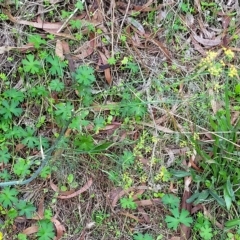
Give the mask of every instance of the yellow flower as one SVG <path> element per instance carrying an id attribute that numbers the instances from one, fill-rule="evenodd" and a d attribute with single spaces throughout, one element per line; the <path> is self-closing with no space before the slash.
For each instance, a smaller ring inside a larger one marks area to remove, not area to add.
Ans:
<path id="1" fill-rule="evenodd" d="M 3 240 L 3 234 L 4 233 L 0 232 L 0 240 Z"/>
<path id="2" fill-rule="evenodd" d="M 220 60 L 221 65 L 224 67 L 226 66 L 226 65 L 223 60 Z"/>
<path id="3" fill-rule="evenodd" d="M 224 49 L 224 52 L 226 56 L 229 60 L 233 59 L 234 55 L 234 52 L 230 49 Z"/>
<path id="4" fill-rule="evenodd" d="M 231 77 L 238 76 L 238 72 L 235 66 L 231 65 L 230 64 L 228 76 Z"/>
<path id="5" fill-rule="evenodd" d="M 207 57 L 206 57 L 209 61 L 213 61 L 216 57 L 217 56 L 217 52 L 210 51 L 207 53 Z"/>
<path id="6" fill-rule="evenodd" d="M 217 63 L 213 65 L 208 68 L 209 73 L 214 76 L 220 76 L 220 75 L 222 72 L 222 67 L 220 63 Z"/>

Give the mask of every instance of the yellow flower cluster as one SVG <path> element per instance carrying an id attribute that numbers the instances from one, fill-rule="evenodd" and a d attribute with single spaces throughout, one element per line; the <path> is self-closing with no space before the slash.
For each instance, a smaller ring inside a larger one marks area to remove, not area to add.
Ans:
<path id="1" fill-rule="evenodd" d="M 208 51 L 207 55 L 204 61 L 206 63 L 207 63 L 211 64 L 212 62 L 213 61 L 214 61 L 217 56 L 217 52 L 209 51 Z"/>
<path id="2" fill-rule="evenodd" d="M 219 63 L 212 63 L 208 64 L 210 65 L 208 68 L 209 73 L 214 76 L 220 76 L 223 70 L 222 67 L 223 66 Z"/>
<path id="3" fill-rule="evenodd" d="M 231 77 L 233 77 L 238 76 L 238 72 L 235 66 L 234 65 L 230 65 L 229 70 L 228 76 Z"/>
<path id="4" fill-rule="evenodd" d="M 234 58 L 234 52 L 230 49 L 223 48 L 225 54 L 228 59 L 231 60 Z"/>
<path id="5" fill-rule="evenodd" d="M 234 77 L 238 76 L 238 72 L 235 66 L 234 65 L 230 65 L 224 61 L 230 62 L 229 61 L 233 60 L 233 59 L 235 55 L 233 51 L 231 49 L 223 48 L 225 59 L 223 60 L 222 58 L 220 61 L 216 61 L 218 54 L 217 52 L 210 51 L 208 52 L 206 57 L 202 59 L 200 63 L 200 67 L 205 66 L 207 70 L 211 75 L 219 77 L 222 73 L 223 72 L 225 67 L 228 66 L 228 76 L 230 77 Z"/>
<path id="6" fill-rule="evenodd" d="M 167 169 L 166 167 L 162 166 L 160 169 L 159 173 L 153 178 L 157 181 L 163 180 L 161 181 L 166 182 L 170 180 L 171 175 Z"/>
<path id="7" fill-rule="evenodd" d="M 148 178 L 146 174 L 144 173 L 140 178 L 140 182 L 142 183 L 146 183 Z"/>
<path id="8" fill-rule="evenodd" d="M 133 179 L 130 177 L 129 173 L 123 173 L 122 179 L 123 181 L 124 189 L 127 189 L 131 187 L 133 183 Z"/>

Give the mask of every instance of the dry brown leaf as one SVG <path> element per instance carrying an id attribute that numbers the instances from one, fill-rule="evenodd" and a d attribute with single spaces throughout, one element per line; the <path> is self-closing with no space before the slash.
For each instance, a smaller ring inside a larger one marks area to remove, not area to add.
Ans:
<path id="1" fill-rule="evenodd" d="M 112 207 L 115 207 L 116 206 L 119 199 L 123 196 L 129 192 L 138 190 L 142 189 L 140 190 L 148 190 L 152 188 L 145 186 L 139 186 L 137 187 L 132 187 L 126 190 L 123 190 L 117 193 L 114 197 L 112 201 Z"/>
<path id="2" fill-rule="evenodd" d="M 142 200 L 136 201 L 134 202 L 138 205 L 136 206 L 144 206 L 157 205 L 162 203 L 160 199 L 150 199 L 152 200 L 148 199 L 146 200 Z"/>
<path id="3" fill-rule="evenodd" d="M 151 221 L 149 216 L 144 209 L 144 208 L 139 206 L 138 208 L 139 214 L 141 214 L 142 215 L 144 219 L 147 224 L 150 224 Z"/>
<path id="4" fill-rule="evenodd" d="M 165 150 L 167 153 L 169 157 L 166 164 L 167 166 L 168 167 L 169 167 L 174 163 L 175 159 L 174 153 L 171 149 L 167 148 Z"/>
<path id="5" fill-rule="evenodd" d="M 240 113 L 239 111 L 236 111 L 232 114 L 231 119 L 231 124 L 234 125 L 238 122 Z"/>
<path id="6" fill-rule="evenodd" d="M 106 131 L 116 129 L 120 127 L 121 125 L 121 123 L 113 123 L 108 125 L 107 125 L 100 130 L 102 131 Z"/>
<path id="7" fill-rule="evenodd" d="M 60 195 L 56 198 L 63 199 L 67 199 L 75 197 L 89 189 L 93 182 L 91 178 L 81 189 L 73 193 L 66 196 Z"/>
<path id="8" fill-rule="evenodd" d="M 201 52 L 202 56 L 206 57 L 206 52 L 203 48 L 192 36 L 191 34 L 191 40 L 193 45 L 196 51 L 197 50 L 200 54 Z"/>
<path id="9" fill-rule="evenodd" d="M 209 32 L 205 27 L 201 17 L 199 19 L 198 17 L 198 22 L 201 30 L 204 36 L 208 39 L 213 39 L 211 38 L 215 37 L 215 33 L 213 32 Z"/>
<path id="10" fill-rule="evenodd" d="M 217 221 L 216 222 L 216 218 L 211 215 L 209 211 L 208 211 L 204 205 L 203 206 L 204 215 L 209 219 L 210 219 L 210 221 L 220 229 L 224 229 L 224 226 Z"/>
<path id="11" fill-rule="evenodd" d="M 38 213 L 38 217 L 43 218 L 44 216 L 44 198 L 42 198 L 39 203 L 38 210 L 37 215 Z"/>
<path id="12" fill-rule="evenodd" d="M 73 59 L 70 53 L 70 50 L 68 42 L 64 41 L 62 41 L 63 52 L 65 56 L 68 61 L 68 63 L 69 69 L 71 74 L 75 72 L 75 67 Z"/>
<path id="13" fill-rule="evenodd" d="M 4 54 L 4 53 L 9 51 L 15 48 L 16 47 L 6 46 L 1 46 L 0 49 L 0 54 Z"/>
<path id="14" fill-rule="evenodd" d="M 134 11 L 130 11 L 130 14 L 136 12 L 136 11 L 139 12 L 148 12 L 157 11 L 162 8 L 166 6 L 169 6 L 175 4 L 174 2 L 164 3 L 165 4 L 160 4 L 156 7 L 148 7 L 151 5 L 152 1 L 153 0 L 149 0 L 145 5 L 141 6 L 135 5 L 134 7 Z"/>
<path id="15" fill-rule="evenodd" d="M 192 37 L 198 42 L 207 47 L 211 47 L 220 45 L 222 43 L 221 36 L 219 36 L 212 40 L 213 39 L 206 39 L 202 38 L 199 36 L 195 34 L 193 34 Z"/>
<path id="16" fill-rule="evenodd" d="M 104 71 L 105 78 L 108 84 L 111 85 L 112 81 L 111 72 L 110 73 L 110 68 L 108 67 L 109 68 L 105 68 Z M 99 55 L 100 55 L 101 61 L 103 65 L 108 65 L 107 57 L 100 51 L 98 51 Z"/>
<path id="17" fill-rule="evenodd" d="M 145 189 L 140 189 L 137 191 L 136 192 L 132 197 L 133 200 L 139 199 L 139 196 L 143 194 L 145 191 Z"/>
<path id="18" fill-rule="evenodd" d="M 137 122 L 140 124 L 144 126 L 145 126 L 149 127 L 154 128 L 159 131 L 166 133 L 173 133 L 175 132 L 170 129 L 162 126 L 161 126 L 148 123 L 142 122 Z"/>
<path id="19" fill-rule="evenodd" d="M 29 227 L 22 231 L 23 234 L 30 235 L 37 232 L 38 230 L 38 226 L 33 226 Z"/>
<path id="20" fill-rule="evenodd" d="M 198 172 L 202 172 L 204 171 L 197 166 L 192 158 L 192 155 L 189 160 L 192 168 L 193 168 Z"/>
<path id="21" fill-rule="evenodd" d="M 93 40 L 88 41 L 90 42 L 85 42 L 84 45 L 83 45 L 79 48 L 77 50 L 76 49 L 74 53 L 79 52 L 81 53 L 78 54 L 73 56 L 73 58 L 79 59 L 83 59 L 91 55 L 94 51 L 94 47 L 92 45 Z"/>
<path id="22" fill-rule="evenodd" d="M 149 34 L 145 34 L 142 36 L 145 36 L 147 41 L 149 41 L 158 46 L 161 51 L 165 56 L 169 62 L 173 61 L 171 59 L 171 55 L 169 51 L 161 42 L 157 40 L 152 38 Z"/>
<path id="23" fill-rule="evenodd" d="M 16 145 L 15 150 L 18 152 L 24 148 L 26 146 L 20 143 Z"/>
<path id="24" fill-rule="evenodd" d="M 55 240 L 57 240 L 61 239 L 61 238 L 66 230 L 64 226 L 55 218 L 52 218 L 51 220 L 55 226 L 57 234 L 57 237 L 56 235 Z"/>
<path id="25" fill-rule="evenodd" d="M 52 181 L 51 179 L 50 181 L 50 185 L 53 190 L 63 196 L 67 196 L 75 192 L 74 188 L 73 190 L 65 191 L 60 191 L 58 187 L 57 188 L 57 184 L 56 186 Z"/>
<path id="26" fill-rule="evenodd" d="M 212 109 L 214 114 L 216 114 L 221 107 L 221 104 L 218 100 L 218 103 L 215 99 L 215 97 L 213 89 L 209 89 L 209 95 L 211 100 L 210 101 Z"/>
<path id="27" fill-rule="evenodd" d="M 56 56 L 57 56 L 62 60 L 64 60 L 63 49 L 62 41 L 58 39 L 56 42 L 56 46 L 55 51 Z"/>
<path id="28" fill-rule="evenodd" d="M 222 18 L 222 25 L 223 29 L 227 29 L 231 21 L 231 17 L 228 15 L 224 15 Z"/>
<path id="29" fill-rule="evenodd" d="M 127 217 L 131 218 L 138 222 L 142 222 L 139 218 L 134 216 L 134 215 L 127 212 L 118 212 L 118 214 L 123 215 Z"/>
<path id="30" fill-rule="evenodd" d="M 63 24 L 59 22 L 55 23 L 50 23 L 46 22 L 41 23 L 28 21 L 24 20 L 17 19 L 12 16 L 10 12 L 6 9 L 4 9 L 4 14 L 6 14 L 8 16 L 9 20 L 15 23 L 25 25 L 34 27 L 39 29 L 48 30 L 52 30 L 57 31 L 62 25 Z"/>
<path id="31" fill-rule="evenodd" d="M 192 178 L 190 177 L 185 177 L 184 182 L 184 192 L 182 198 L 182 200 L 181 209 L 185 209 L 191 213 L 192 203 L 187 203 L 186 200 L 191 196 L 190 185 L 192 181 Z M 190 235 L 191 228 L 186 226 L 187 225 L 181 224 L 180 227 L 180 232 L 181 236 L 180 239 L 183 240 L 189 239 Z"/>
<path id="32" fill-rule="evenodd" d="M 54 4 L 56 4 L 60 2 L 63 2 L 65 0 L 49 0 L 49 3 Z"/>
<path id="33" fill-rule="evenodd" d="M 44 29 L 45 31 L 56 36 L 57 36 L 69 39 L 74 40 L 75 40 L 77 39 L 73 36 L 66 33 L 57 33 L 57 32 L 52 30 Z"/>
<path id="34" fill-rule="evenodd" d="M 199 211 L 199 210 L 203 210 L 203 205 L 202 204 L 198 204 L 191 209 L 191 213 L 192 215 Z"/>
<path id="35" fill-rule="evenodd" d="M 134 26 L 134 27 L 138 29 L 138 30 L 141 34 L 145 34 L 145 31 L 143 25 L 135 19 L 131 17 L 128 17 L 127 20 L 127 22 Z"/>

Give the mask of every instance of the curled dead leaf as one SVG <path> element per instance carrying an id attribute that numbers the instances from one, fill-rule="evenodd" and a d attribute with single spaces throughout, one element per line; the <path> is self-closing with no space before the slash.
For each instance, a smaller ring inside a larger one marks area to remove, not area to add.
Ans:
<path id="1" fill-rule="evenodd" d="M 109 67 L 105 68 L 104 67 L 104 72 L 105 78 L 108 84 L 111 85 L 112 81 L 112 79 L 110 69 Z M 99 53 L 101 60 L 102 64 L 106 66 L 107 65 L 108 65 L 107 57 L 100 51 L 97 52 Z"/>
<path id="2" fill-rule="evenodd" d="M 56 42 L 55 52 L 56 56 L 57 56 L 62 60 L 64 60 L 63 50 L 63 46 L 61 41 L 58 39 Z"/>
<path id="3" fill-rule="evenodd" d="M 38 226 L 33 226 L 29 227 L 22 231 L 23 234 L 30 235 L 37 232 L 38 230 Z"/>
<path id="4" fill-rule="evenodd" d="M 112 201 L 112 207 L 115 207 L 116 206 L 119 199 L 123 196 L 129 192 L 139 190 L 147 190 L 151 189 L 150 187 L 146 186 L 139 186 L 137 187 L 132 187 L 126 190 L 122 190 L 115 195 Z"/>
<path id="5" fill-rule="evenodd" d="M 144 200 L 136 201 L 134 202 L 138 205 L 136 206 L 144 206 L 157 205 L 162 203 L 160 199 L 147 199 L 149 200 Z"/>
<path id="6" fill-rule="evenodd" d="M 68 195 L 60 195 L 56 198 L 63 199 L 67 199 L 75 197 L 89 189 L 93 182 L 91 178 L 81 189 L 75 192 Z"/>
<path id="7" fill-rule="evenodd" d="M 198 42 L 205 46 L 211 47 L 220 45 L 222 41 L 221 38 L 221 36 L 219 36 L 212 40 L 213 39 L 205 39 L 195 34 L 193 34 L 192 37 Z"/>
<path id="8" fill-rule="evenodd" d="M 53 223 L 56 229 L 57 237 L 56 235 L 55 240 L 57 240 L 61 239 L 61 238 L 66 230 L 64 226 L 64 225 L 61 224 L 56 218 L 52 218 L 51 220 Z"/>

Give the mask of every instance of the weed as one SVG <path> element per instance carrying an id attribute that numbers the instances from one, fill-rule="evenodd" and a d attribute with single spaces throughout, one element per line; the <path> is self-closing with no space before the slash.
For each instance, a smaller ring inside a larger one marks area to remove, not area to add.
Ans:
<path id="1" fill-rule="evenodd" d="M 152 236 L 148 234 L 137 233 L 133 236 L 133 240 L 153 240 L 153 237 Z"/>

